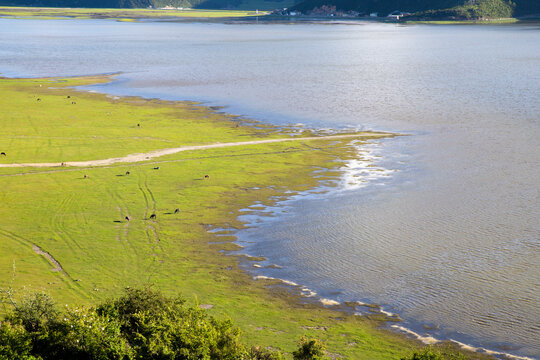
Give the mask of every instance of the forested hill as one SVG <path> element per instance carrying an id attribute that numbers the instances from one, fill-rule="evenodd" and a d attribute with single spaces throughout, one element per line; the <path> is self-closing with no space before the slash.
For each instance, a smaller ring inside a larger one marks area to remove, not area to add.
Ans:
<path id="1" fill-rule="evenodd" d="M 515 16 L 521 16 L 535 14 L 540 14 L 540 0 L 428 0 L 304 0 L 295 6 L 294 9 L 305 13 L 324 5 L 329 6 L 336 6 L 336 10 L 347 11 L 356 11 L 367 14 L 377 12 L 385 16 L 394 11 L 399 11 L 413 13 L 420 17 L 456 19 L 497 18 L 509 18 Z"/>

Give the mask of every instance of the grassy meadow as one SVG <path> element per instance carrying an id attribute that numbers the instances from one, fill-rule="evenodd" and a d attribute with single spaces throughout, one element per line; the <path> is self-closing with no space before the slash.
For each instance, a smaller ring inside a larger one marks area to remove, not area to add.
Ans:
<path id="1" fill-rule="evenodd" d="M 216 227 L 236 229 L 244 226 L 236 219 L 242 210 L 258 201 L 269 205 L 290 190 L 297 192 L 315 187 L 320 180 L 312 177 L 314 170 L 328 169 L 323 178 L 332 180 L 343 160 L 357 155 L 349 140 L 316 140 L 250 145 L 183 152 L 137 163 L 83 168 L 60 167 L 0 168 L 0 289 L 12 288 L 18 297 L 36 291 L 47 291 L 61 304 L 92 304 L 120 293 L 126 287 L 151 285 L 169 294 L 180 293 L 195 304 L 206 304 L 211 314 L 221 318 L 231 318 L 242 331 L 246 342 L 291 351 L 302 334 L 327 341 L 328 352 L 352 359 L 398 359 L 421 346 L 416 342 L 380 328 L 380 315 L 355 316 L 300 298 L 295 290 L 280 286 L 276 280 L 254 280 L 239 268 L 239 257 L 222 255 L 223 251 L 239 249 L 232 236 L 207 232 Z M 266 126 L 223 114 L 193 103 L 110 97 L 100 94 L 76 91 L 71 86 L 110 81 L 109 77 L 82 77 L 65 79 L 0 79 L 0 153 L 0 163 L 51 162 L 99 159 L 179 146 L 290 137 L 289 130 Z M 363 133 L 358 137 L 369 142 L 370 133 Z M 0 312 L 9 311 L 5 304 Z"/>
<path id="2" fill-rule="evenodd" d="M 82 8 L 50 8 L 28 7 L 14 7 L 0 6 L 0 17 L 27 18 L 57 19 L 62 18 L 90 19 L 116 19 L 126 21 L 141 19 L 192 18 L 234 18 L 265 15 L 266 13 L 259 11 L 258 15 L 254 10 L 216 10 L 194 9 L 185 9 L 181 10 L 175 9 L 168 10 L 152 9 L 104 9 Z"/>

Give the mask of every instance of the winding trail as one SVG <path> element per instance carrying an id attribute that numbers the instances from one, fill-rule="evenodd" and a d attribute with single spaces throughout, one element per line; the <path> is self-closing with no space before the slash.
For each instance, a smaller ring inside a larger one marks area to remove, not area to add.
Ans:
<path id="1" fill-rule="evenodd" d="M 394 135 L 389 133 L 371 132 L 363 132 L 363 133 L 339 135 L 318 136 L 314 137 L 290 138 L 272 139 L 225 143 L 219 143 L 204 145 L 187 146 L 150 151 L 146 153 L 140 153 L 130 154 L 123 157 L 110 158 L 98 160 L 80 161 L 65 162 L 45 163 L 22 163 L 0 164 L 0 168 L 44 167 L 81 167 L 104 166 L 116 163 L 133 163 L 146 161 L 151 159 L 184 151 L 200 150 L 217 148 L 274 143 L 295 141 L 324 140 L 354 138 L 375 138 L 386 137 Z"/>
<path id="2" fill-rule="evenodd" d="M 34 244 L 33 249 L 36 253 L 41 255 L 45 257 L 52 264 L 54 268 L 51 270 L 53 271 L 65 273 L 65 272 L 59 262 L 49 253 L 45 251 L 38 246 Z"/>

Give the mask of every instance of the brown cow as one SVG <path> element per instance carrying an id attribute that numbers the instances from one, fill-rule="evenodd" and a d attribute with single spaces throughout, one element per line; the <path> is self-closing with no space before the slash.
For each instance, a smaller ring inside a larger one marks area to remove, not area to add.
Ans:
<path id="1" fill-rule="evenodd" d="M 176 208 L 174 212 L 174 214 L 178 214 L 180 212 L 179 208 Z"/>

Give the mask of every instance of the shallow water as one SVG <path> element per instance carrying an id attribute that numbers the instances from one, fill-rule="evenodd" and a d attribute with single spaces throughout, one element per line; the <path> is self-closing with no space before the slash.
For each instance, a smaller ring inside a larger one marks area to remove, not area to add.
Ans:
<path id="1" fill-rule="evenodd" d="M 346 185 L 323 196 L 305 195 L 284 203 L 275 216 L 261 216 L 256 212 L 245 219 L 257 225 L 238 234 L 250 253 L 264 255 L 283 269 L 258 269 L 261 274 L 283 278 L 305 285 L 327 299 L 374 301 L 405 318 L 405 324 L 424 333 L 422 325 L 429 325 L 433 335 L 540 358 L 540 203 L 539 199 L 540 159 L 540 29 L 537 25 L 463 26 L 405 26 L 373 23 L 319 24 L 122 23 L 99 20 L 42 21 L 0 19 L 0 71 L 7 76 L 73 75 L 123 71 L 117 82 L 92 89 L 111 93 L 203 101 L 211 105 L 228 105 L 227 111 L 279 124 L 299 122 L 318 127 L 353 127 L 401 132 L 413 135 L 373 142 L 362 156 L 377 169 L 356 164 L 356 185 Z"/>

